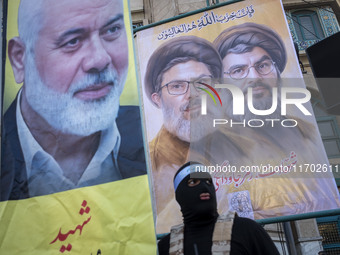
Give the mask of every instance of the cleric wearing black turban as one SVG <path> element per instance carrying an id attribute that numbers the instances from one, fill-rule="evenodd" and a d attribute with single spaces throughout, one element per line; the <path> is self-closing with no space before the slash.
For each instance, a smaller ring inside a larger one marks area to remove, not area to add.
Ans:
<path id="1" fill-rule="evenodd" d="M 233 26 L 223 31 L 214 41 L 214 45 L 223 60 L 228 53 L 234 53 L 238 54 L 250 51 L 255 47 L 259 47 L 266 51 L 270 55 L 274 62 L 280 73 L 282 73 L 285 67 L 287 60 L 286 52 L 283 41 L 277 33 L 267 26 L 254 23 L 244 23 L 244 24 Z"/>

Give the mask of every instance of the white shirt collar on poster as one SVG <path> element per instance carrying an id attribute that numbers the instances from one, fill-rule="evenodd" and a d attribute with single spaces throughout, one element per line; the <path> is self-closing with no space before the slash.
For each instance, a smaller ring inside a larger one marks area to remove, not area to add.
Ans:
<path id="1" fill-rule="evenodd" d="M 75 184 L 64 176 L 62 170 L 53 157 L 43 150 L 43 149 L 34 138 L 28 128 L 23 118 L 20 107 L 21 90 L 18 95 L 16 114 L 18 133 L 21 146 L 26 164 L 27 177 L 29 193 L 30 197 L 50 194 L 76 188 L 94 185 L 122 179 L 122 177 L 118 169 L 117 158 L 121 140 L 119 132 L 115 121 L 109 129 L 102 131 L 99 145 L 96 152 L 77 184 Z"/>

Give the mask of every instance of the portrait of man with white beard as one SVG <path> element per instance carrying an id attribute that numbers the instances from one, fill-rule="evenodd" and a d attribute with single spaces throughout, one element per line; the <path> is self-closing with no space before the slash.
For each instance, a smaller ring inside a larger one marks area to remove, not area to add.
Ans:
<path id="1" fill-rule="evenodd" d="M 127 78 L 129 61 L 128 39 L 124 19 L 124 8 L 122 0 L 81 1 L 77 0 L 65 1 L 21 0 L 18 13 L 18 28 L 19 36 L 11 39 L 8 44 L 8 54 L 15 80 L 18 84 L 24 83 L 16 98 L 4 115 L 3 129 L 1 173 L 1 200 L 13 200 L 55 193 L 72 189 L 105 183 L 144 174 L 146 170 L 140 119 L 139 106 L 120 106 L 119 100 Z"/>
<path id="2" fill-rule="evenodd" d="M 211 43 L 204 39 L 194 36 L 184 36 L 172 39 L 158 47 L 152 54 L 148 61 L 144 83 L 144 90 L 146 95 L 153 105 L 161 110 L 163 117 L 163 125 L 154 138 L 149 142 L 150 158 L 151 162 L 154 192 L 156 199 L 157 217 L 157 232 L 161 233 L 168 231 L 169 220 L 176 222 L 181 220 L 181 215 L 177 203 L 175 202 L 173 186 L 169 180 L 172 180 L 178 168 L 187 161 L 189 147 L 191 140 L 191 122 L 196 118 L 200 118 L 201 104 L 201 88 L 206 86 L 202 84 L 209 84 L 215 79 L 219 79 L 222 75 L 222 62 L 217 52 L 213 47 Z M 161 215 L 166 216 L 171 213 L 171 219 L 163 220 Z"/>

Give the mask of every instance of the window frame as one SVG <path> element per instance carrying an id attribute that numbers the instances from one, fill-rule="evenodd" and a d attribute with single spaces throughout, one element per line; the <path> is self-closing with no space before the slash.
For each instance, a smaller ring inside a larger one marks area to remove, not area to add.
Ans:
<path id="1" fill-rule="evenodd" d="M 339 128 L 336 117 L 331 115 L 320 116 L 316 116 L 315 114 L 315 117 L 317 124 L 321 122 L 330 122 L 334 131 L 335 135 L 333 136 L 322 137 L 321 132 L 320 135 L 323 143 L 325 141 L 330 141 L 335 140 L 338 146 L 339 150 L 340 151 L 340 128 Z M 319 105 L 322 107 L 320 108 L 325 108 L 325 106 L 321 101 L 317 99 L 312 97 L 312 107 L 313 109 Z M 340 153 L 339 151 L 339 154 L 331 155 L 327 155 L 328 158 L 338 158 L 340 157 Z"/>
<path id="2" fill-rule="evenodd" d="M 300 39 L 298 35 L 301 34 L 302 38 L 303 41 L 318 40 L 325 38 L 325 34 L 322 23 L 317 12 L 318 11 L 307 9 L 302 9 L 300 10 L 295 10 L 292 12 L 291 13 L 292 17 L 296 18 L 298 22 L 298 24 L 296 24 L 298 27 L 300 33 L 298 33 L 298 31 L 295 32 L 299 41 Z M 317 38 L 311 39 L 307 39 L 305 35 L 305 28 L 300 25 L 302 23 L 300 18 L 302 17 L 310 17 L 310 18 L 312 22 L 313 30 L 312 32 L 315 34 Z M 313 15 L 319 21 L 322 34 L 323 35 L 320 35 L 314 20 Z M 293 24 L 295 29 L 296 31 L 297 29 L 297 27 Z M 304 13 L 298 13 L 300 12 L 306 12 Z"/>
<path id="3" fill-rule="evenodd" d="M 338 232 L 340 236 L 340 216 L 330 216 L 328 217 L 316 218 L 317 224 L 319 228 L 319 224 L 328 223 L 336 223 Z M 339 249 L 340 247 L 340 242 L 338 243 L 330 244 L 326 244 L 322 243 L 322 245 L 325 251 L 332 251 L 332 249 Z"/>

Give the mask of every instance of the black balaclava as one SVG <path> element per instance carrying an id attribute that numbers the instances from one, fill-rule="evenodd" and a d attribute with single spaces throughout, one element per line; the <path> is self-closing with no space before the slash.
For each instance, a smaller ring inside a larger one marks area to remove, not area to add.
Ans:
<path id="1" fill-rule="evenodd" d="M 191 254 L 198 255 L 206 255 L 211 254 L 212 236 L 215 223 L 218 216 L 215 188 L 211 181 L 211 177 L 209 173 L 201 173 L 183 174 L 183 172 L 188 173 L 189 168 L 195 171 L 198 167 L 202 167 L 201 163 L 192 162 L 188 162 L 179 169 L 174 178 L 175 186 L 175 193 L 176 199 L 180 206 L 182 211 L 185 228 L 184 229 L 184 249 L 185 255 Z M 199 183 L 195 186 L 191 187 L 187 184 L 190 179 L 199 180 Z M 201 199 L 200 194 L 209 193 L 211 199 L 205 200 Z M 181 176 L 181 178 L 176 179 L 177 176 Z M 183 179 L 178 183 L 178 179 Z M 178 186 L 176 187 L 176 180 Z"/>

